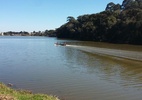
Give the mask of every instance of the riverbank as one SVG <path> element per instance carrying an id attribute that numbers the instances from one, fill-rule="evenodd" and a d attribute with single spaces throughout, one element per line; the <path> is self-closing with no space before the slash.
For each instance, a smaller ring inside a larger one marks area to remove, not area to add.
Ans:
<path id="1" fill-rule="evenodd" d="M 33 94 L 29 91 L 21 90 L 16 90 L 12 89 L 9 87 L 8 87 L 2 83 L 0 83 L 0 100 L 59 100 L 57 97 L 49 95 L 43 94 Z"/>
<path id="2" fill-rule="evenodd" d="M 117 57 L 122 58 L 133 60 L 140 61 L 142 61 L 142 52 L 140 51 L 136 51 L 122 50 L 115 49 L 109 48 L 96 47 L 86 46 L 72 45 L 66 45 L 69 47 L 75 48 L 83 51 L 92 53 L 97 54 L 105 55 Z"/>

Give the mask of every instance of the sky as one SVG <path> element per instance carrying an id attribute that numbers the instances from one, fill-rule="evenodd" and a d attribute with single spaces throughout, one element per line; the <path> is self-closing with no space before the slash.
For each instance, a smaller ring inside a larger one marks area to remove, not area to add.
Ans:
<path id="1" fill-rule="evenodd" d="M 109 2 L 113 2 L 117 4 L 117 3 L 122 4 L 122 1 L 124 0 L 0 0 L 0 32 L 15 31 L 17 32 L 22 31 L 26 31 L 30 32 L 35 31 L 43 31 L 53 29 L 55 29 L 66 23 L 67 19 L 68 16 L 72 16 L 75 18 L 76 18 L 81 15 L 88 14 L 92 14 L 100 12 L 105 10 L 106 6 Z"/>

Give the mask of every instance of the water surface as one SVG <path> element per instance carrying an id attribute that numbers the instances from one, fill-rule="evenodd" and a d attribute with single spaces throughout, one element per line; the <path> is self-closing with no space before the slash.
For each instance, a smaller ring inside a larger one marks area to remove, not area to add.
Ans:
<path id="1" fill-rule="evenodd" d="M 40 37 L 12 37 L 0 37 L 0 81 L 6 83 L 10 83 L 14 84 L 14 88 L 19 89 L 26 89 L 31 90 L 35 93 L 44 93 L 56 95 L 66 100 L 142 100 L 142 62 L 139 62 L 117 58 L 110 57 L 84 52 L 73 48 L 63 47 L 55 47 L 53 43 L 62 41 L 71 42 L 75 41 L 63 40 L 57 40 L 56 38 Z M 133 46 L 130 47 L 133 48 Z"/>

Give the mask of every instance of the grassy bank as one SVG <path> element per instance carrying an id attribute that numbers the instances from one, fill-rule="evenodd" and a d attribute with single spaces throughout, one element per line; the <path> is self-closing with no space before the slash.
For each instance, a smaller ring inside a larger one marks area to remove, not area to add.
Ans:
<path id="1" fill-rule="evenodd" d="M 0 83 L 0 100 L 59 100 L 57 97 L 43 94 L 33 94 L 29 91 L 21 90 L 16 90 L 12 89 L 9 87 L 8 87 L 2 83 Z"/>

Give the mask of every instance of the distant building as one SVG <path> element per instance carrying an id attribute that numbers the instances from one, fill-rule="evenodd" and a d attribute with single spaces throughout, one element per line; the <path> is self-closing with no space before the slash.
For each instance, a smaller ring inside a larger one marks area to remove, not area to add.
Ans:
<path id="1" fill-rule="evenodd" d="M 1 31 L 0 36 L 3 36 L 5 34 L 2 32 Z"/>

